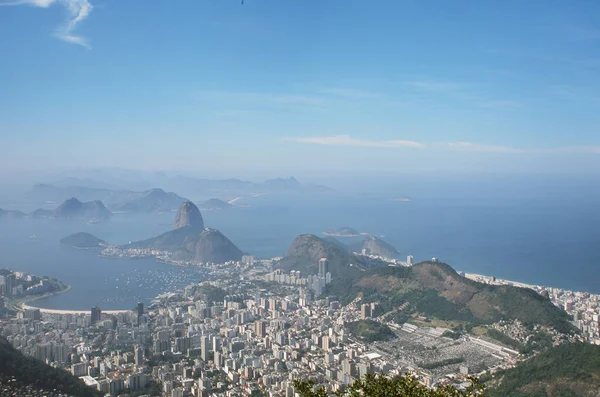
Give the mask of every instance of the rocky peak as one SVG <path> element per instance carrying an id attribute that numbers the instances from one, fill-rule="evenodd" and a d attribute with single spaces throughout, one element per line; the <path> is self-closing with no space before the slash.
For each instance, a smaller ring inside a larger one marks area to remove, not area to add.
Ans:
<path id="1" fill-rule="evenodd" d="M 189 201 L 185 201 L 180 207 L 176 215 L 173 225 L 174 229 L 190 226 L 197 229 L 204 229 L 204 224 L 202 216 L 197 206 Z"/>

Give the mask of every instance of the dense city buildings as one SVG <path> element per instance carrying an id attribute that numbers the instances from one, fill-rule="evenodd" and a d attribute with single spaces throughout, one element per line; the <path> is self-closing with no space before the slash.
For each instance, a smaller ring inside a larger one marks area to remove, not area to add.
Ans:
<path id="1" fill-rule="evenodd" d="M 21 352 L 70 371 L 88 385 L 110 395 L 135 391 L 154 395 L 177 396 L 245 396 L 260 392 L 267 396 L 295 396 L 294 379 L 311 379 L 334 393 L 369 373 L 411 374 L 427 387 L 450 384 L 462 389 L 468 385 L 467 376 L 488 374 L 514 366 L 522 355 L 519 351 L 489 338 L 465 334 L 458 337 L 448 333 L 448 329 L 421 321 L 400 324 L 384 320 L 379 316 L 377 302 L 362 302 L 360 296 L 346 304 L 341 304 L 337 297 L 327 293 L 327 285 L 332 281 L 327 260 L 318 260 L 316 274 L 303 274 L 298 271 L 285 272 L 272 267 L 272 260 L 254 260 L 206 266 L 210 278 L 202 283 L 189 285 L 179 291 L 161 294 L 147 306 L 142 301 L 132 310 L 106 312 L 97 306 L 87 313 L 55 313 L 33 308 L 23 310 L 15 317 L 2 320 L 0 333 Z M 576 322 L 590 341 L 598 343 L 598 296 L 532 286 L 526 286 L 548 295 L 557 304 L 574 314 Z M 390 328 L 393 338 L 365 339 L 356 330 L 374 324 Z M 526 338 L 525 329 L 517 322 L 493 324 L 493 327 L 517 339 Z M 486 283 L 511 283 L 506 281 L 468 274 L 464 276 Z"/>

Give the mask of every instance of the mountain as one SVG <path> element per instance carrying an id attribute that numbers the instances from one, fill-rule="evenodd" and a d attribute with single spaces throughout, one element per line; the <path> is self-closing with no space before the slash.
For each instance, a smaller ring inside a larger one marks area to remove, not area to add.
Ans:
<path id="1" fill-rule="evenodd" d="M 325 186 L 306 184 L 302 184 L 295 177 L 271 179 L 263 182 L 254 182 L 242 180 L 236 178 L 220 179 L 212 179 L 198 178 L 181 175 L 170 177 L 165 176 L 157 180 L 163 188 L 175 191 L 189 197 L 222 197 L 229 196 L 234 197 L 251 195 L 261 193 L 278 193 L 282 192 L 291 193 L 302 193 L 319 194 L 332 192 L 333 190 Z"/>
<path id="2" fill-rule="evenodd" d="M 34 211 L 29 215 L 33 218 L 48 218 L 52 216 L 53 212 L 52 210 L 42 209 L 38 209 Z"/>
<path id="3" fill-rule="evenodd" d="M 410 267 L 380 267 L 364 273 L 350 283 L 333 285 L 331 289 L 345 300 L 352 299 L 358 294 L 362 294 L 365 301 L 372 302 L 379 302 L 381 314 L 394 311 L 408 302 L 403 311 L 404 315 L 422 315 L 439 319 L 462 321 L 474 324 L 488 324 L 502 320 L 518 320 L 525 324 L 538 324 L 551 326 L 561 332 L 574 332 L 569 315 L 550 301 L 533 290 L 504 285 L 500 286 L 478 283 L 461 276 L 447 264 L 436 262 L 422 262 Z"/>
<path id="4" fill-rule="evenodd" d="M 173 228 L 176 229 L 185 227 L 190 226 L 201 230 L 204 228 L 204 224 L 202 216 L 197 206 L 190 201 L 186 201 L 179 208 L 177 213 L 173 224 Z"/>
<path id="5" fill-rule="evenodd" d="M 350 248 L 353 252 L 360 252 L 364 249 L 368 255 L 374 255 L 383 257 L 388 258 L 393 258 L 398 257 L 399 253 L 396 248 L 391 245 L 383 240 L 373 235 L 369 235 L 361 241 L 351 245 Z"/>
<path id="6" fill-rule="evenodd" d="M 328 230 L 323 232 L 323 234 L 327 236 L 346 237 L 351 237 L 358 236 L 359 234 L 360 233 L 356 230 L 350 227 L 345 226 L 347 227 L 341 227 L 334 230 Z"/>
<path id="7" fill-rule="evenodd" d="M 23 390 L 25 386 L 30 386 L 34 388 L 42 390 L 46 392 L 38 395 L 55 395 L 57 392 L 69 395 L 86 397 L 100 396 L 104 395 L 97 390 L 86 386 L 83 382 L 65 370 L 54 368 L 32 357 L 27 357 L 10 345 L 10 344 L 4 337 L 0 337 L 0 379 L 14 379 L 14 381 L 2 382 L 2 389 L 0 394 L 5 395 L 35 395 L 30 391 Z"/>
<path id="8" fill-rule="evenodd" d="M 364 270 L 381 264 L 381 263 L 357 256 L 349 252 L 342 244 L 323 239 L 311 234 L 304 234 L 297 237 L 289 248 L 285 256 L 277 263 L 276 267 L 287 271 L 294 270 L 299 270 L 303 275 L 318 274 L 318 261 L 322 258 L 328 258 L 328 268 L 334 279 L 337 278 L 352 276 L 357 276 Z"/>
<path id="9" fill-rule="evenodd" d="M 119 211 L 128 212 L 144 212 L 148 213 L 169 212 L 179 207 L 186 200 L 174 193 L 168 193 L 161 189 L 152 189 L 141 193 L 140 197 L 136 197 L 118 208 Z"/>
<path id="10" fill-rule="evenodd" d="M 226 202 L 222 200 L 216 198 L 212 198 L 200 204 L 200 209 L 203 210 L 209 210 L 207 211 L 216 210 L 222 210 L 227 209 L 233 207 L 233 205 Z"/>
<path id="11" fill-rule="evenodd" d="M 277 190 L 297 190 L 302 188 L 302 186 L 298 180 L 292 176 L 288 178 L 278 178 L 266 180 L 262 185 L 266 188 L 269 188 Z"/>
<path id="12" fill-rule="evenodd" d="M 77 197 L 83 201 L 90 201 L 99 200 L 109 206 L 122 205 L 127 202 L 138 196 L 140 193 L 124 190 L 114 190 L 102 188 L 74 185 L 59 186 L 47 184 L 36 184 L 28 196 L 40 202 L 61 202 L 71 197 Z"/>
<path id="13" fill-rule="evenodd" d="M 600 396 L 600 346 L 584 343 L 570 343 L 553 347 L 521 363 L 514 368 L 501 372 L 496 375 L 499 384 L 491 385 L 486 391 L 486 397 L 583 397 Z"/>
<path id="14" fill-rule="evenodd" d="M 239 248 L 220 232 L 214 229 L 205 228 L 200 210 L 192 203 L 186 200 L 179 209 L 173 225 L 174 229 L 153 238 L 120 247 L 126 249 L 131 248 L 150 249 L 170 252 L 175 260 L 221 263 L 229 261 L 236 261 L 241 259 L 243 253 Z"/>
<path id="15" fill-rule="evenodd" d="M 69 246 L 80 249 L 99 249 L 103 248 L 109 244 L 105 241 L 100 239 L 88 233 L 81 232 L 66 237 L 60 240 L 61 244 Z"/>
<path id="16" fill-rule="evenodd" d="M 136 191 L 91 187 L 74 185 L 60 186 L 45 184 L 36 184 L 29 196 L 39 202 L 47 202 L 62 201 L 70 197 L 77 197 L 83 201 L 102 201 L 107 207 L 116 211 L 129 212 L 167 212 L 177 209 L 185 199 L 174 193 L 168 193 L 161 189 L 156 188 L 140 192 Z M 84 182 L 86 180 L 77 180 L 75 181 Z"/>
<path id="17" fill-rule="evenodd" d="M 220 232 L 214 229 L 199 229 L 188 225 L 162 234 L 153 238 L 123 246 L 122 248 L 127 248 L 150 249 L 170 252 L 175 260 L 192 261 L 196 261 L 206 263 L 223 263 L 229 261 L 236 261 L 241 259 L 243 252 L 232 242 Z"/>
<path id="18" fill-rule="evenodd" d="M 16 219 L 23 218 L 27 216 L 26 214 L 20 211 L 16 210 L 8 210 L 0 209 L 0 218 L 12 218 Z"/>
<path id="19" fill-rule="evenodd" d="M 63 202 L 60 206 L 56 208 L 52 214 L 52 218 L 67 219 L 96 219 L 105 220 L 110 218 L 111 214 L 101 201 L 96 201 L 82 202 L 75 198 L 71 198 Z"/>

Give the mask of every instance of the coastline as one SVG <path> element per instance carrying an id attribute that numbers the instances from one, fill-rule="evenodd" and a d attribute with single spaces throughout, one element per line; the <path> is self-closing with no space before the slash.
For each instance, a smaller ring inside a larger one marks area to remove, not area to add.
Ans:
<path id="1" fill-rule="evenodd" d="M 91 310 L 80 310 L 58 309 L 48 309 L 30 305 L 29 303 L 42 299 L 57 295 L 68 292 L 72 287 L 66 284 L 62 284 L 67 287 L 61 290 L 48 293 L 38 296 L 32 296 L 25 298 L 17 303 L 12 305 L 17 311 L 23 311 L 29 309 L 38 309 L 41 313 L 52 314 L 89 314 Z M 116 314 L 129 312 L 130 310 L 120 309 L 122 310 L 104 310 L 101 312 L 108 314 Z"/>
<path id="2" fill-rule="evenodd" d="M 71 288 L 71 286 L 61 282 L 61 284 L 65 286 L 65 288 L 60 290 L 61 291 L 56 291 L 48 292 L 42 295 L 37 296 L 35 295 L 19 299 L 16 303 L 10 303 L 13 308 L 18 311 L 22 311 L 27 308 L 30 308 L 27 303 L 46 298 L 68 292 Z M 35 307 L 30 307 L 33 308 Z"/>
<path id="3" fill-rule="evenodd" d="M 48 309 L 27 305 L 24 304 L 20 306 L 23 310 L 28 309 L 39 309 L 41 313 L 52 314 L 73 314 L 77 315 L 82 314 L 90 314 L 90 310 L 79 310 L 57 309 Z M 122 310 L 102 310 L 102 313 L 107 314 L 117 314 L 131 312 L 131 310 L 120 309 Z"/>

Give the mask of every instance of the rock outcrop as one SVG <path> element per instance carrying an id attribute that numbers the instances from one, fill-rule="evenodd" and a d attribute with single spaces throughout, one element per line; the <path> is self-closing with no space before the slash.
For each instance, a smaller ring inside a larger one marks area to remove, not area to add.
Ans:
<path id="1" fill-rule="evenodd" d="M 197 206 L 190 201 L 185 201 L 180 207 L 176 215 L 173 225 L 173 229 L 177 229 L 190 226 L 195 229 L 204 229 L 204 222 L 201 214 Z"/>

